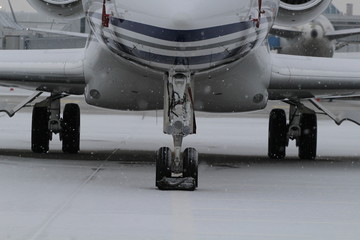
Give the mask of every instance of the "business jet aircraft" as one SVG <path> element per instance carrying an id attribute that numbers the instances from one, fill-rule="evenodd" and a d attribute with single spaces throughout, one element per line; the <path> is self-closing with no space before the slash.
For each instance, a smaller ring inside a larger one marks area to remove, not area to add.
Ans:
<path id="1" fill-rule="evenodd" d="M 156 184 L 161 190 L 176 187 L 194 190 L 198 183 L 198 152 L 193 148 L 181 149 L 183 137 L 196 133 L 196 122 L 195 111 L 220 112 L 239 112 L 259 110 L 266 107 L 268 100 L 281 100 L 290 104 L 290 112 L 288 121 L 284 109 L 275 109 L 270 113 L 268 154 L 270 158 L 284 158 L 289 140 L 295 140 L 299 148 L 299 158 L 313 160 L 316 156 L 317 121 L 315 111 L 305 106 L 303 100 L 308 100 L 340 124 L 344 119 L 359 120 L 357 115 L 336 116 L 311 99 L 337 95 L 341 96 L 355 94 L 360 91 L 360 61 L 356 60 L 316 58 L 271 54 L 267 46 L 267 36 L 274 23 L 283 26 L 290 26 L 302 24 L 318 16 L 328 5 L 331 0 L 226 0 L 222 1 L 200 0 L 173 1 L 169 0 L 27 0 L 39 11 L 56 17 L 75 18 L 85 15 L 92 30 L 85 48 L 68 50 L 0 51 L 0 78 L 2 86 L 12 86 L 35 90 L 33 95 L 13 109 L 2 109 L 11 116 L 23 106 L 33 101 L 42 91 L 51 93 L 50 97 L 34 105 L 32 124 L 32 150 L 37 153 L 46 153 L 53 134 L 60 134 L 65 154 L 79 152 L 80 132 L 80 110 L 77 104 L 66 104 L 61 118 L 60 109 L 60 99 L 69 95 L 84 95 L 88 104 L 105 108 L 124 110 L 147 110 L 164 109 L 164 133 L 172 135 L 174 144 L 173 152 L 167 147 L 160 148 L 156 160 Z"/>
<path id="2" fill-rule="evenodd" d="M 339 49 L 345 45 L 342 43 L 337 43 L 336 40 L 353 35 L 360 34 L 360 28 L 337 30 L 336 31 L 331 23 L 324 15 L 320 15 L 320 16 L 309 22 L 303 25 L 294 27 L 289 27 L 273 26 L 270 33 L 277 36 L 282 37 L 281 46 L 278 53 L 284 54 L 320 57 L 333 57 L 335 50 Z"/>

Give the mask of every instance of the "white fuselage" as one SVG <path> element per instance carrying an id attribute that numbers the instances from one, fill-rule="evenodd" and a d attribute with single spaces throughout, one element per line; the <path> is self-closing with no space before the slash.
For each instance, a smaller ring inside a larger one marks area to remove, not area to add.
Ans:
<path id="1" fill-rule="evenodd" d="M 254 19 L 258 18 L 258 0 L 227 0 L 223 1 L 195 0 L 174 1 L 158 0 L 147 1 L 131 0 L 114 0 L 106 1 L 106 13 L 110 14 L 109 25 L 105 27 L 102 20 L 103 8 L 103 0 L 84 0 L 84 7 L 87 18 L 98 42 L 93 41 L 89 43 L 88 60 L 88 66 L 86 94 L 88 103 L 104 107 L 119 109 L 142 110 L 162 108 L 163 77 L 171 70 L 191 72 L 194 76 L 195 85 L 196 109 L 207 111 L 245 111 L 259 109 L 266 106 L 267 98 L 266 88 L 270 78 L 270 67 L 265 64 L 265 60 L 269 57 L 264 42 L 277 14 L 279 0 L 273 0 L 263 1 L 262 9 L 265 13 L 261 15 L 260 26 L 256 26 Z M 108 51 L 100 50 L 100 45 L 105 47 Z"/>

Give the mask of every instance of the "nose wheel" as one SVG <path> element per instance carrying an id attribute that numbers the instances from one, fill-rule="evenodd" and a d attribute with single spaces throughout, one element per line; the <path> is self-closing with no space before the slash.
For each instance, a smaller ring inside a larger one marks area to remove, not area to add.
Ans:
<path id="1" fill-rule="evenodd" d="M 183 176 L 186 177 L 193 178 L 195 182 L 195 187 L 199 186 L 198 185 L 198 153 L 196 149 L 192 148 L 187 148 L 184 150 L 183 157 Z"/>
<path id="2" fill-rule="evenodd" d="M 170 148 L 166 147 L 162 147 L 158 150 L 157 154 L 156 163 L 156 183 L 155 181 L 156 186 L 158 186 L 158 182 L 162 180 L 163 178 L 167 178 L 171 177 L 171 160 L 172 162 L 171 156 L 171 152 Z"/>
<path id="3" fill-rule="evenodd" d="M 173 164 L 170 148 L 163 147 L 158 150 L 157 154 L 156 165 L 156 186 L 161 190 L 187 190 L 192 191 L 196 189 L 198 185 L 198 154 L 195 148 L 187 148 L 183 153 L 183 168 L 182 173 L 176 172 L 177 173 L 172 172 L 171 168 L 171 164 Z"/>

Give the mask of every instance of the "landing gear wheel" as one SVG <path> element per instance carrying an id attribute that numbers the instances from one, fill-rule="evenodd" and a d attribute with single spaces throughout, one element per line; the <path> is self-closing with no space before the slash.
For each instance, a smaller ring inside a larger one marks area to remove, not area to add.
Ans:
<path id="1" fill-rule="evenodd" d="M 171 177 L 171 158 L 172 160 L 171 150 L 167 147 L 162 147 L 158 150 L 157 154 L 156 163 L 156 185 L 158 188 L 158 181 L 162 180 L 165 177 Z"/>
<path id="2" fill-rule="evenodd" d="M 317 142 L 317 119 L 316 114 L 310 113 L 305 113 L 301 115 L 300 120 L 301 135 L 299 139 L 299 155 L 300 159 L 308 159 L 312 160 L 316 158 Z"/>
<path id="3" fill-rule="evenodd" d="M 80 109 L 78 105 L 76 104 L 66 104 L 65 107 L 63 115 L 62 128 L 62 149 L 64 153 L 78 153 L 78 152 L 80 148 Z"/>
<path id="4" fill-rule="evenodd" d="M 282 109 L 273 109 L 270 114 L 269 120 L 269 124 L 268 147 L 268 156 L 273 159 L 282 159 L 286 156 L 287 135 L 286 112 Z"/>
<path id="5" fill-rule="evenodd" d="M 194 178 L 195 182 L 195 187 L 198 187 L 198 152 L 193 148 L 187 148 L 184 150 L 183 157 L 183 177 L 189 177 Z"/>
<path id="6" fill-rule="evenodd" d="M 36 153 L 47 153 L 49 150 L 50 132 L 48 128 L 49 114 L 47 107 L 42 107 L 36 105 L 33 107 L 32 122 L 32 126 L 31 147 L 32 151 Z"/>

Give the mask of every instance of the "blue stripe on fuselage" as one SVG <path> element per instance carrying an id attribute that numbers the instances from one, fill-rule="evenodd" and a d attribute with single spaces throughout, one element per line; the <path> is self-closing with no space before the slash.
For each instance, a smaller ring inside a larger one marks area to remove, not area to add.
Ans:
<path id="1" fill-rule="evenodd" d="M 120 18 L 110 17 L 110 23 L 115 26 L 124 29 L 147 36 L 155 38 L 162 40 L 178 42 L 190 42 L 201 41 L 223 36 L 246 30 L 255 27 L 255 23 L 251 20 L 247 21 L 206 28 L 189 30 L 176 30 L 163 28 L 146 24 L 123 19 Z M 101 14 L 93 12 L 89 15 L 96 18 L 101 19 Z"/>

